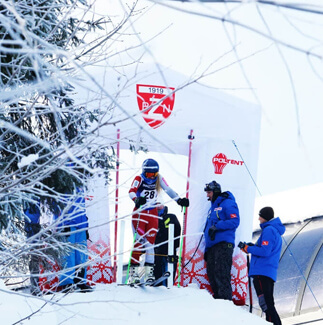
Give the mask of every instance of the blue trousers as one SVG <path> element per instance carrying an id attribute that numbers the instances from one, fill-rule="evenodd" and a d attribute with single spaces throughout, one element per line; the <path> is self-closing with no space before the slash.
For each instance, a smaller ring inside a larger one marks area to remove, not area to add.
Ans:
<path id="1" fill-rule="evenodd" d="M 78 246 L 77 248 L 71 247 L 69 254 L 64 257 L 63 265 L 66 270 L 60 277 L 60 285 L 74 284 L 74 277 L 77 276 L 77 281 L 79 284 L 86 283 L 86 274 L 87 276 L 86 266 L 82 265 L 88 261 L 87 247 L 86 230 L 73 233 L 68 236 L 67 241 L 73 245 L 77 244 Z M 73 232 L 78 229 L 75 227 L 70 227 L 70 231 Z"/>

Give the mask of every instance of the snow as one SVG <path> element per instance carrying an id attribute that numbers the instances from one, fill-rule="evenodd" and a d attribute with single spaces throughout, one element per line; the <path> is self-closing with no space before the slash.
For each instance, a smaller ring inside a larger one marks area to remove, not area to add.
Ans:
<path id="1" fill-rule="evenodd" d="M 272 206 L 275 212 L 275 216 L 279 217 L 283 223 L 292 223 L 305 220 L 305 219 L 323 215 L 323 207 L 322 203 L 323 189 L 323 183 L 318 183 L 312 185 L 301 187 L 286 191 L 276 193 L 256 198 L 254 211 L 253 228 L 254 230 L 259 228 L 258 211 L 265 206 Z"/>
<path id="2" fill-rule="evenodd" d="M 18 168 L 21 168 L 29 165 L 35 161 L 39 158 L 39 155 L 37 154 L 31 154 L 27 156 L 22 158 L 20 162 L 18 164 Z"/>
<path id="3" fill-rule="evenodd" d="M 159 287 L 132 288 L 127 286 L 119 286 L 115 284 L 98 284 L 93 292 L 87 293 L 74 292 L 66 295 L 59 293 L 38 298 L 27 294 L 11 291 L 0 281 L 0 305 L 1 325 L 17 324 L 40 325 L 69 324 L 67 325 L 100 324 L 118 325 L 131 323 L 143 325 L 188 324 L 218 324 L 222 325 L 243 324 L 249 325 L 268 324 L 264 319 L 249 313 L 246 307 L 236 306 L 231 301 L 216 300 L 205 290 L 199 290 L 195 284 L 184 288 L 174 287 L 170 289 Z M 35 314 L 28 318 L 33 312 Z M 22 322 L 18 322 L 25 318 Z"/>

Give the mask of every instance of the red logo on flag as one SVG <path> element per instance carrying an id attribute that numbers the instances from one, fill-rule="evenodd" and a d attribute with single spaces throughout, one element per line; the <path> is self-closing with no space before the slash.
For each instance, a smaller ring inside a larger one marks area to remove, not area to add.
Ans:
<path id="1" fill-rule="evenodd" d="M 263 241 L 262 244 L 264 246 L 268 246 L 269 245 L 269 241 Z"/>
<path id="2" fill-rule="evenodd" d="M 221 153 L 217 153 L 212 159 L 212 162 L 214 166 L 215 170 L 214 173 L 217 174 L 222 174 L 224 167 L 228 164 L 243 166 L 243 161 L 239 161 L 231 159 L 228 159 L 225 154 Z"/>
<path id="3" fill-rule="evenodd" d="M 235 214 L 230 214 L 230 218 L 236 218 L 238 216 Z"/>
<path id="4" fill-rule="evenodd" d="M 165 123 L 166 119 L 170 117 L 173 109 L 175 97 L 175 93 L 171 93 L 176 89 L 171 87 L 158 86 L 137 84 L 137 100 L 139 109 L 142 113 L 142 117 L 149 126 L 155 129 Z"/>

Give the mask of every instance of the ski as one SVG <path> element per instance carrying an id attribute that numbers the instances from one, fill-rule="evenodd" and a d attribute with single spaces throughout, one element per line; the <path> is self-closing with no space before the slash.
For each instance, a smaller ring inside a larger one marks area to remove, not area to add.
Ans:
<path id="1" fill-rule="evenodd" d="M 156 286 L 165 280 L 170 276 L 170 272 L 166 271 L 162 276 L 155 280 L 148 280 L 143 282 L 137 283 L 117 284 L 123 286 L 129 286 L 135 288 L 139 288 L 137 287 L 145 288 L 143 287 L 148 286 L 154 287 Z"/>
<path id="2" fill-rule="evenodd" d="M 121 286 L 126 286 L 133 287 L 137 287 L 142 283 L 120 283 L 116 285 Z"/>
<path id="3" fill-rule="evenodd" d="M 170 276 L 170 272 L 168 271 L 166 271 L 162 276 L 154 281 L 151 286 L 155 287 L 156 286 L 165 280 Z"/>
<path id="4" fill-rule="evenodd" d="M 155 280 L 149 280 L 145 282 L 138 284 L 138 286 L 143 287 L 148 286 L 155 287 L 159 284 L 165 280 L 170 276 L 170 272 L 168 271 L 166 271 L 162 276 Z"/>

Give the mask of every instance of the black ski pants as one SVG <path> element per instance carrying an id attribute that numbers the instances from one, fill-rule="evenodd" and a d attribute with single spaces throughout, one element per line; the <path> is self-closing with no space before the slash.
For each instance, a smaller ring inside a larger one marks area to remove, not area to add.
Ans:
<path id="1" fill-rule="evenodd" d="M 207 269 L 207 273 L 209 280 L 213 293 L 213 298 L 217 299 L 232 300 L 231 272 L 232 262 L 233 248 L 233 244 L 225 242 L 220 242 L 209 248 L 206 254 Z"/>
<path id="2" fill-rule="evenodd" d="M 270 278 L 266 276 L 259 275 L 253 277 L 253 282 L 256 293 L 259 301 L 259 305 L 266 315 L 266 320 L 276 325 L 280 325 L 282 324 L 279 316 L 276 310 L 274 300 L 274 281 Z"/>
<path id="3" fill-rule="evenodd" d="M 157 279 L 163 275 L 167 270 L 168 272 L 168 260 L 167 256 L 159 256 L 157 252 L 155 256 L 155 260 L 154 273 L 155 279 Z M 175 282 L 176 273 L 177 269 L 177 257 L 176 257 L 174 262 L 173 263 L 173 281 Z M 163 282 L 158 285 L 159 286 L 163 285 L 166 286 L 167 286 L 167 280 L 164 280 Z"/>

